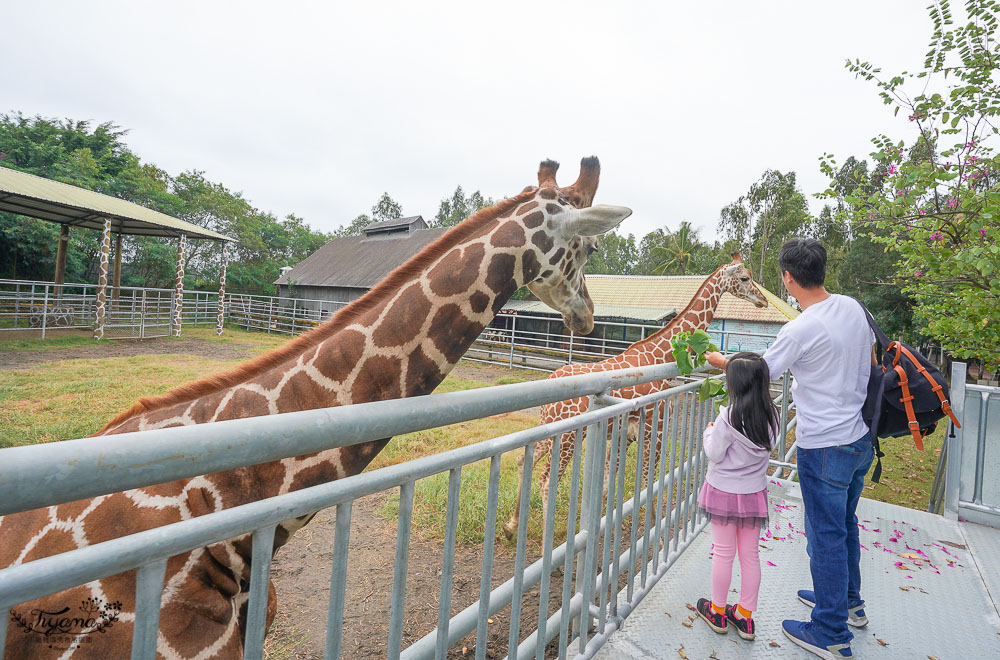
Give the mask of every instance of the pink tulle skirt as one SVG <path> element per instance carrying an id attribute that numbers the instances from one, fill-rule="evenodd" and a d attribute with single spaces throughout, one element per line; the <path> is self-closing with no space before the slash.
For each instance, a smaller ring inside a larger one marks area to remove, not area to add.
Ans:
<path id="1" fill-rule="evenodd" d="M 768 513 L 768 492 L 766 488 L 755 493 L 739 494 L 729 493 L 716 488 L 706 481 L 703 485 L 698 497 L 699 508 L 712 520 L 726 524 L 732 523 L 742 527 L 749 526 L 767 527 L 769 518 Z"/>

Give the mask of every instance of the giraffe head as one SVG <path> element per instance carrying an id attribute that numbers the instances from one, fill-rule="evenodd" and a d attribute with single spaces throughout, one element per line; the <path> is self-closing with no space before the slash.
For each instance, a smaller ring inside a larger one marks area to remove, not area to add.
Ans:
<path id="1" fill-rule="evenodd" d="M 593 304 L 586 287 L 583 270 L 588 257 L 597 249 L 597 237 L 615 228 L 632 213 L 627 207 L 603 205 L 591 206 L 599 179 L 600 165 L 596 156 L 581 160 L 581 171 L 576 183 L 566 187 L 559 187 L 554 179 L 559 164 L 550 160 L 542 162 L 538 174 L 539 186 L 526 189 L 536 191 L 530 203 L 532 209 L 537 208 L 537 215 L 529 214 L 522 217 L 530 240 L 538 249 L 539 268 L 524 282 L 531 292 L 545 303 L 562 314 L 565 326 L 579 334 L 589 334 L 593 329 Z"/>
<path id="2" fill-rule="evenodd" d="M 768 304 L 767 300 L 753 281 L 751 271 L 744 265 L 740 252 L 732 253 L 733 262 L 720 268 L 719 280 L 718 285 L 723 292 L 728 292 L 738 297 L 749 301 L 759 308 L 765 308 Z"/>

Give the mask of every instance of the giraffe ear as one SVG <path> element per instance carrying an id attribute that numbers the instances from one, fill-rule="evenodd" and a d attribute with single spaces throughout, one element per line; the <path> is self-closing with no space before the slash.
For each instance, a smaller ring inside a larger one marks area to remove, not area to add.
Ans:
<path id="1" fill-rule="evenodd" d="M 578 210 L 570 220 L 562 226 L 568 235 L 593 236 L 603 234 L 617 227 L 623 220 L 631 215 L 632 211 L 628 207 L 605 205 L 598 205 Z"/>

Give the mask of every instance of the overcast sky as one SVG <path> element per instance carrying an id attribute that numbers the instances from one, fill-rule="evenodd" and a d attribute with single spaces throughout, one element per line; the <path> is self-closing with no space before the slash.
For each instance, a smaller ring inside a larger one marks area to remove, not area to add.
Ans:
<path id="1" fill-rule="evenodd" d="M 856 79 L 844 69 L 844 58 L 868 59 L 892 73 L 920 68 L 930 32 L 925 0 L 812 2 L 422 2 L 15 2 L 0 7 L 4 55 L 0 68 L 0 111 L 115 122 L 130 131 L 126 141 L 140 157 L 174 174 L 195 168 L 279 217 L 293 212 L 326 232 L 369 210 L 384 190 L 400 202 L 405 214 L 431 218 L 456 185 L 500 199 L 534 183 L 538 162 L 547 157 L 561 161 L 560 184 L 575 181 L 581 156 L 600 156 L 603 174 L 596 202 L 626 205 L 635 211 L 622 230 L 637 235 L 686 219 L 701 228 L 703 238 L 715 239 L 719 210 L 740 195 L 769 168 L 797 171 L 802 191 L 809 195 L 826 187 L 816 160 L 824 153 L 867 155 L 874 135 L 910 136 L 907 119 L 893 117 L 871 84 Z"/>

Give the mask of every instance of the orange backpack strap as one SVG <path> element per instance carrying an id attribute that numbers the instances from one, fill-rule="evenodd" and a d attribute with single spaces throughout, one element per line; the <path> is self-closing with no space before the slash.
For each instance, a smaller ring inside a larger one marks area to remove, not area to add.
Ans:
<path id="1" fill-rule="evenodd" d="M 902 391 L 901 401 L 904 405 L 908 420 L 911 434 L 918 450 L 924 451 L 923 438 L 915 414 L 912 404 L 913 397 L 909 389 L 907 376 L 905 370 L 897 364 L 894 369 L 899 376 L 899 381 Z"/>
<path id="2" fill-rule="evenodd" d="M 925 368 L 912 354 L 909 350 L 901 346 L 900 348 L 917 368 L 918 373 L 922 374 L 927 381 L 932 385 L 932 390 L 938 397 L 941 403 L 942 410 L 945 412 L 957 428 L 962 428 L 951 408 L 950 404 L 943 394 L 943 386 L 935 381 L 930 375 Z"/>

